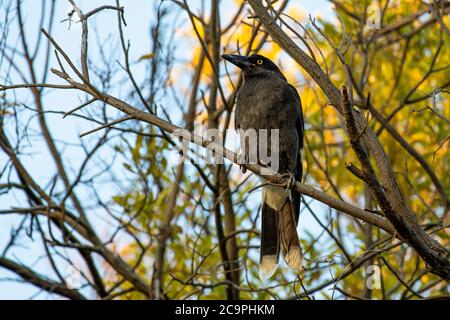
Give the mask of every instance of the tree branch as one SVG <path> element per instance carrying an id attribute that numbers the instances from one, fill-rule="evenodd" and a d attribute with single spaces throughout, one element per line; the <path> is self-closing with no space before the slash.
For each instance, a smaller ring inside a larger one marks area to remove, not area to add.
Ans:
<path id="1" fill-rule="evenodd" d="M 1 266 L 15 273 L 28 282 L 44 290 L 58 294 L 73 300 L 85 300 L 87 299 L 76 290 L 68 288 L 66 284 L 54 282 L 35 272 L 29 268 L 4 257 L 0 257 L 0 266 Z"/>

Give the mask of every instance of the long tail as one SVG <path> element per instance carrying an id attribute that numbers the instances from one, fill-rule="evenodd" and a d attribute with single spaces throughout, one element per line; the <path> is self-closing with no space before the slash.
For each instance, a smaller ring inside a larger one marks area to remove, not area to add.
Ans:
<path id="1" fill-rule="evenodd" d="M 302 266 L 302 253 L 300 244 L 296 228 L 296 223 L 294 215 L 294 207 L 289 197 L 279 213 L 278 231 L 280 235 L 280 243 L 283 255 L 286 262 L 289 267 L 293 268 L 297 272 L 299 272 Z"/>
<path id="2" fill-rule="evenodd" d="M 278 217 L 277 211 L 271 208 L 267 203 L 263 203 L 262 213 L 261 241 L 259 275 L 261 280 L 266 280 L 274 274 L 278 266 L 280 247 L 278 227 Z"/>
<path id="3" fill-rule="evenodd" d="M 278 266 L 280 247 L 287 265 L 299 272 L 301 268 L 302 262 L 302 253 L 296 228 L 297 220 L 296 210 L 298 205 L 294 197 L 295 204 L 293 204 L 290 196 L 290 191 L 276 186 L 268 186 L 263 189 L 262 223 L 261 234 L 261 251 L 259 273 L 261 279 L 265 280 L 272 277 Z"/>

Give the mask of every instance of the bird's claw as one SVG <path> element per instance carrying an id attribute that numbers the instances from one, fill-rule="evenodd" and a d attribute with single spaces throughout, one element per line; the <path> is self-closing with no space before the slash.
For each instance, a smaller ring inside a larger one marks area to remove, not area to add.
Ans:
<path id="1" fill-rule="evenodd" d="M 239 166 L 242 173 L 245 174 L 247 172 L 247 168 L 246 166 L 248 163 L 248 155 L 244 154 L 239 154 L 239 162 L 240 160 Z"/>
<path id="2" fill-rule="evenodd" d="M 295 184 L 295 178 L 294 174 L 290 173 L 287 173 L 282 175 L 283 178 L 288 178 L 287 184 L 286 187 L 287 190 L 292 189 Z"/>

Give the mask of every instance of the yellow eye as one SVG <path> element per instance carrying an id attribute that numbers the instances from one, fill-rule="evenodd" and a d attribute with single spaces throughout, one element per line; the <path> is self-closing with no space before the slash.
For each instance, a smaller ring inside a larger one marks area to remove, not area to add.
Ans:
<path id="1" fill-rule="evenodd" d="M 263 60 L 257 60 L 257 64 L 260 65 L 264 64 L 263 63 Z"/>

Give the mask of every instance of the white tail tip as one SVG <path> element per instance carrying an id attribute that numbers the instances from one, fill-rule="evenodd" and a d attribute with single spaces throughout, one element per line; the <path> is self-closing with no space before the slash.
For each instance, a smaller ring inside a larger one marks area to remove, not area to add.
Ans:
<path id="1" fill-rule="evenodd" d="M 288 266 L 294 269 L 298 272 L 302 269 L 302 256 L 301 252 L 299 248 L 293 248 L 295 249 L 291 249 L 285 257 L 285 260 Z"/>
<path id="2" fill-rule="evenodd" d="M 277 256 L 273 255 L 267 255 L 262 257 L 261 262 L 259 266 L 259 276 L 262 281 L 264 281 L 270 278 L 275 272 L 278 266 Z"/>

